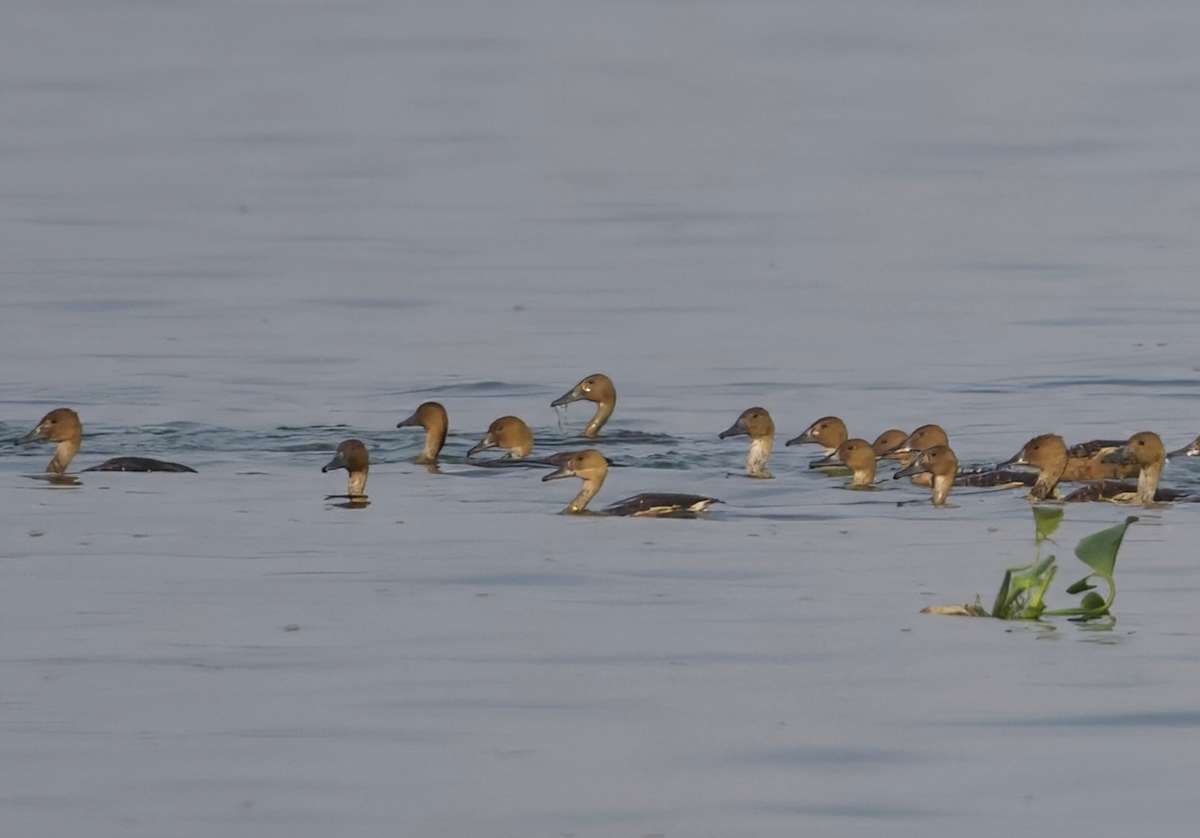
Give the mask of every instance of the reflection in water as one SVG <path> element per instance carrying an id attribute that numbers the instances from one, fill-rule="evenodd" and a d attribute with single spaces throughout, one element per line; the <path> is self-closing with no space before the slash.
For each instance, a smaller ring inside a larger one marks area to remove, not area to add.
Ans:
<path id="1" fill-rule="evenodd" d="M 325 498 L 328 501 L 340 500 L 341 502 L 327 504 L 327 508 L 335 508 L 358 509 L 364 508 L 370 505 L 368 497 L 364 495 L 330 495 Z"/>
<path id="2" fill-rule="evenodd" d="M 82 485 L 79 479 L 76 475 L 64 473 L 51 473 L 31 475 L 24 475 L 29 479 L 35 480 L 46 483 L 54 487 L 79 487 Z"/>

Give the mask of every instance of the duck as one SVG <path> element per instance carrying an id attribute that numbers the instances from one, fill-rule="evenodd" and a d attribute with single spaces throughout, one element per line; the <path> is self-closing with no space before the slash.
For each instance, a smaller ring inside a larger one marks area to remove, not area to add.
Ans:
<path id="1" fill-rule="evenodd" d="M 853 438 L 845 441 L 832 453 L 809 464 L 811 469 L 845 466 L 851 469 L 853 474 L 849 488 L 871 488 L 876 473 L 877 459 L 873 446 L 864 439 Z"/>
<path id="2" fill-rule="evenodd" d="M 819 419 L 799 435 L 786 441 L 785 448 L 795 445 L 815 443 L 824 446 L 827 455 L 832 453 L 844 442 L 850 438 L 846 425 L 841 419 L 835 416 L 827 416 Z"/>
<path id="3" fill-rule="evenodd" d="M 1032 501 L 1042 501 L 1055 496 L 1057 484 L 1062 480 L 1069 458 L 1069 451 L 1062 437 L 1054 434 L 1043 434 L 1028 441 L 1017 454 L 1000 464 L 1001 467 L 1011 465 L 1029 465 L 1039 469 L 1035 482 L 1026 499 Z"/>
<path id="4" fill-rule="evenodd" d="M 920 452 L 929 448 L 940 445 L 948 445 L 948 435 L 940 425 L 934 424 L 927 424 L 919 427 L 910 434 L 897 446 L 882 453 L 880 458 L 898 460 L 904 465 L 910 464 Z"/>
<path id="5" fill-rule="evenodd" d="M 1177 458 L 1186 458 L 1200 456 L 1200 436 L 1184 447 L 1167 453 L 1168 459 Z"/>
<path id="6" fill-rule="evenodd" d="M 1067 451 L 1067 462 L 1061 479 L 1065 482 L 1085 482 L 1108 479 L 1135 478 L 1140 470 L 1135 463 L 1116 460 L 1110 456 L 1126 445 L 1126 440 L 1104 440 L 1097 439 L 1071 446 Z"/>
<path id="7" fill-rule="evenodd" d="M 958 471 L 958 459 L 949 445 L 939 444 L 921 450 L 912 462 L 899 470 L 893 475 L 893 479 L 927 473 L 931 475 L 932 495 L 932 504 L 937 507 L 947 507 L 946 501 Z"/>
<path id="8" fill-rule="evenodd" d="M 579 400 L 585 400 L 597 403 L 598 407 L 593 417 L 583 432 L 584 437 L 595 438 L 614 411 L 617 400 L 616 389 L 608 375 L 597 373 L 585 378 L 562 396 L 551 402 L 551 406 L 557 408 Z"/>
<path id="9" fill-rule="evenodd" d="M 1181 499 L 1184 493 L 1158 488 L 1167 455 L 1166 450 L 1159 436 L 1155 432 L 1145 431 L 1133 435 L 1119 448 L 1105 456 L 1108 460 L 1125 464 L 1136 464 L 1139 470 L 1136 484 L 1126 481 L 1108 479 L 1091 482 L 1066 496 L 1063 500 L 1067 502 L 1110 500 L 1146 506 L 1159 502 Z"/>
<path id="10" fill-rule="evenodd" d="M 367 480 L 369 468 L 369 454 L 366 446 L 361 440 L 351 438 L 340 443 L 333 458 L 322 469 L 322 474 L 333 470 L 344 469 L 348 471 L 348 495 L 352 498 L 365 496 L 365 487 Z"/>
<path id="11" fill-rule="evenodd" d="M 947 433 L 939 424 L 927 424 L 919 427 L 910 434 L 897 446 L 880 454 L 879 458 L 899 461 L 902 471 L 914 463 L 921 451 L 936 446 L 945 446 L 949 445 Z M 929 487 L 933 485 L 933 476 L 927 472 L 905 472 L 911 475 L 911 482 L 915 485 Z"/>
<path id="12" fill-rule="evenodd" d="M 421 404 L 412 415 L 397 424 L 397 428 L 420 426 L 426 430 L 424 450 L 413 461 L 418 464 L 435 465 L 445 442 L 448 430 L 448 414 L 443 405 L 432 400 Z"/>
<path id="13" fill-rule="evenodd" d="M 892 451 L 902 445 L 909 436 L 908 432 L 898 429 L 889 429 L 880 434 L 871 445 L 873 451 L 877 459 L 882 458 L 884 454 Z"/>
<path id="14" fill-rule="evenodd" d="M 516 416 L 504 416 L 492 421 L 484 438 L 467 452 L 467 459 L 482 451 L 491 448 L 505 449 L 506 453 L 500 460 L 520 460 L 528 457 L 534 447 L 534 434 L 525 422 Z"/>
<path id="15" fill-rule="evenodd" d="M 597 494 L 606 479 L 611 462 L 594 448 L 580 451 L 557 453 L 545 459 L 545 464 L 557 466 L 557 470 L 541 478 L 542 482 L 569 477 L 579 477 L 583 482 L 583 489 L 566 508 L 563 512 L 570 514 L 584 513 L 590 500 Z M 597 514 L 609 516 L 656 517 L 692 517 L 707 510 L 711 504 L 722 502 L 717 499 L 699 495 L 672 493 L 642 493 L 615 503 Z"/>
<path id="16" fill-rule="evenodd" d="M 750 477 L 768 479 L 774 477 L 765 467 L 771 455 L 775 430 L 774 423 L 768 411 L 764 408 L 756 406 L 746 409 L 730 427 L 718 435 L 721 440 L 733 436 L 748 435 L 751 440 L 747 461 L 746 472 Z"/>
<path id="17" fill-rule="evenodd" d="M 83 431 L 79 416 L 73 409 L 64 407 L 53 410 L 46 414 L 34 429 L 15 441 L 16 446 L 42 440 L 57 443 L 56 452 L 46 469 L 47 473 L 64 474 L 81 447 Z M 82 471 L 88 472 L 100 471 L 196 473 L 195 469 L 182 464 L 143 457 L 116 457 Z"/>

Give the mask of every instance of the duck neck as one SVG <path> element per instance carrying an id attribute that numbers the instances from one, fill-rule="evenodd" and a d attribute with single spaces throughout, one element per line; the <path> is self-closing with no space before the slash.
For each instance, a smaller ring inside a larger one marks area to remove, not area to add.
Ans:
<path id="1" fill-rule="evenodd" d="M 1142 505 L 1148 505 L 1154 502 L 1164 463 L 1158 462 L 1144 466 L 1139 473 L 1137 492 L 1137 500 Z"/>
<path id="2" fill-rule="evenodd" d="M 422 453 L 415 462 L 420 463 L 431 463 L 436 462 L 444 444 L 447 433 L 446 427 L 434 427 L 427 430 L 426 434 L 425 445 Z"/>
<path id="3" fill-rule="evenodd" d="M 612 414 L 615 408 L 615 400 L 599 402 L 597 410 L 588 426 L 583 433 L 584 436 L 590 438 L 597 436 L 600 430 Z"/>
<path id="4" fill-rule="evenodd" d="M 876 472 L 876 461 L 872 458 L 870 462 L 854 470 L 852 480 L 850 485 L 854 487 L 864 487 L 869 486 L 873 483 Z"/>
<path id="5" fill-rule="evenodd" d="M 79 450 L 80 446 L 80 440 L 76 439 L 61 440 L 57 445 L 56 452 L 46 470 L 47 472 L 63 474 Z"/>
<path id="6" fill-rule="evenodd" d="M 1047 466 L 1043 467 L 1039 473 L 1037 480 L 1028 497 L 1032 500 L 1044 500 L 1049 497 L 1053 496 L 1055 489 L 1065 470 L 1067 463 L 1064 458 L 1061 462 L 1057 461 Z"/>
<path id="7" fill-rule="evenodd" d="M 934 506 L 945 506 L 947 498 L 953 485 L 954 475 L 933 475 L 932 501 Z"/>
<path id="8" fill-rule="evenodd" d="M 584 479 L 582 490 L 568 506 L 565 511 L 569 513 L 579 513 L 584 511 L 590 501 L 598 492 L 602 485 L 604 478 L 594 478 Z"/>
<path id="9" fill-rule="evenodd" d="M 751 440 L 747 462 L 747 473 L 755 476 L 764 474 L 766 465 L 771 455 L 773 444 L 773 438 L 769 437 Z"/>
<path id="10" fill-rule="evenodd" d="M 348 493 L 352 496 L 363 496 L 365 493 L 365 487 L 367 480 L 368 472 L 364 470 L 362 471 L 353 471 L 349 473 L 348 484 Z"/>

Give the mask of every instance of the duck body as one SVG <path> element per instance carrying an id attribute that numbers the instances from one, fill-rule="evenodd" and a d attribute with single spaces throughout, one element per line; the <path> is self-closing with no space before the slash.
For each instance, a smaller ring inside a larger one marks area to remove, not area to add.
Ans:
<path id="1" fill-rule="evenodd" d="M 596 403 L 597 409 L 593 417 L 583 432 L 584 437 L 595 438 L 615 409 L 617 398 L 615 387 L 607 375 L 596 373 L 585 378 L 562 396 L 550 403 L 552 407 L 561 407 L 576 401 L 584 400 Z"/>
<path id="2" fill-rule="evenodd" d="M 348 439 L 339 444 L 333 458 L 322 469 L 322 474 L 333 470 L 344 469 L 348 471 L 348 496 L 353 497 L 364 497 L 369 468 L 369 453 L 364 443 L 357 439 Z"/>
<path id="3" fill-rule="evenodd" d="M 526 458 L 532 451 L 534 443 L 534 436 L 532 431 L 524 421 L 514 416 L 503 416 L 492 422 L 484 438 L 467 452 L 468 461 L 479 452 L 492 448 L 499 448 L 507 453 L 500 459 L 509 460 L 520 460 Z"/>
<path id="4" fill-rule="evenodd" d="M 1126 444 L 1126 440 L 1101 440 L 1097 439 L 1071 446 L 1067 451 L 1067 461 L 1061 479 L 1065 482 L 1083 482 L 1136 477 L 1140 469 L 1135 463 L 1121 461 L 1111 456 Z"/>
<path id="5" fill-rule="evenodd" d="M 56 452 L 46 469 L 47 473 L 64 474 L 82 445 L 82 425 L 77 413 L 71 408 L 58 408 L 46 414 L 34 429 L 15 441 L 16 446 L 43 440 L 56 443 Z M 82 471 L 196 473 L 195 469 L 182 464 L 143 457 L 116 457 Z"/>
<path id="6" fill-rule="evenodd" d="M 589 501 L 598 493 L 607 475 L 610 462 L 595 448 L 582 451 L 564 452 L 547 457 L 545 463 L 557 466 L 556 471 L 543 477 L 543 482 L 575 476 L 583 481 L 583 489 L 563 512 L 570 514 L 586 513 Z M 705 511 L 713 503 L 719 503 L 718 499 L 699 495 L 676 493 L 642 493 L 620 501 L 595 514 L 610 516 L 656 517 L 692 517 Z"/>
<path id="7" fill-rule="evenodd" d="M 814 469 L 844 466 L 852 470 L 851 488 L 870 488 L 875 478 L 877 463 L 876 457 L 872 444 L 863 439 L 852 438 L 845 441 L 833 452 L 824 458 L 813 461 L 809 467 Z"/>
<path id="8" fill-rule="evenodd" d="M 746 473 L 751 477 L 768 479 L 772 477 L 765 467 L 771 455 L 775 430 L 775 425 L 768 411 L 761 407 L 753 407 L 744 411 L 733 425 L 718 435 L 720 439 L 736 436 L 746 435 L 752 438 L 748 454 Z"/>
<path id="9" fill-rule="evenodd" d="M 430 465 L 436 464 L 448 432 L 448 414 L 443 405 L 437 402 L 430 401 L 421 404 L 413 414 L 397 424 L 396 428 L 413 427 L 422 427 L 426 433 L 425 444 L 421 453 L 415 458 L 414 463 Z"/>
<path id="10" fill-rule="evenodd" d="M 911 463 L 895 473 L 893 479 L 927 473 L 931 475 L 932 493 L 933 506 L 942 507 L 947 505 L 946 501 L 958 471 L 958 459 L 948 445 L 935 445 L 919 452 Z"/>

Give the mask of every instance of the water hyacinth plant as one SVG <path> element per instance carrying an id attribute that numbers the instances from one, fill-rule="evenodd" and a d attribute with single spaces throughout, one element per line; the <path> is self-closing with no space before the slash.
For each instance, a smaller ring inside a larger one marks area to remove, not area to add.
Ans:
<path id="1" fill-rule="evenodd" d="M 976 616 L 990 616 L 1007 620 L 1036 620 L 1043 616 L 1063 616 L 1080 622 L 1092 620 L 1108 614 L 1116 595 L 1114 573 L 1116 557 L 1127 528 L 1139 518 L 1128 516 L 1124 522 L 1083 538 L 1075 548 L 1075 555 L 1091 569 L 1087 575 L 1067 589 L 1068 594 L 1085 594 L 1079 605 L 1073 608 L 1047 610 L 1043 599 L 1058 570 L 1055 556 L 1042 557 L 1043 542 L 1054 544 L 1052 537 L 1063 517 L 1063 509 L 1054 507 L 1033 507 L 1038 555 L 1031 564 L 1007 570 L 990 615 L 976 599 L 975 605 L 925 608 L 922 612 L 929 613 Z M 1097 579 L 1107 585 L 1107 596 L 1103 596 L 1095 590 Z"/>

